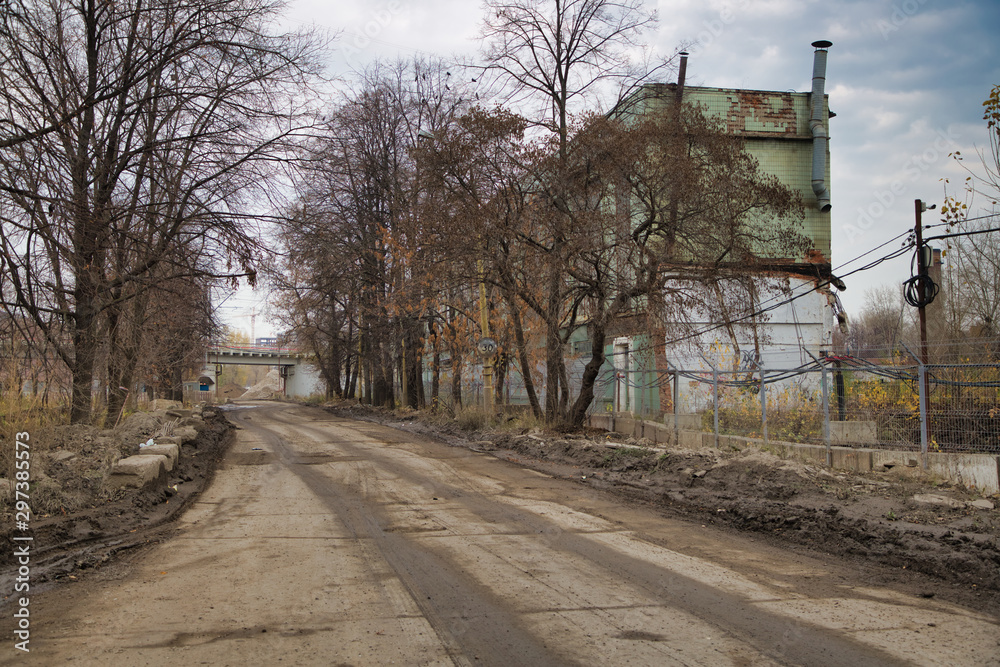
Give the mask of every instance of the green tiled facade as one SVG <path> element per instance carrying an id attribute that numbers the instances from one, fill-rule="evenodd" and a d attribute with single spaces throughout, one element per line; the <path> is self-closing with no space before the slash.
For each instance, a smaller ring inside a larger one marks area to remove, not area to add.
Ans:
<path id="1" fill-rule="evenodd" d="M 747 151 L 757 159 L 763 171 L 776 176 L 787 186 L 799 192 L 805 205 L 803 231 L 811 240 L 818 256 L 812 258 L 812 262 L 829 264 L 831 255 L 831 213 L 818 210 L 811 182 L 813 139 L 809 126 L 811 93 L 743 90 L 686 86 L 683 93 L 684 102 L 701 105 L 710 115 L 722 120 L 727 131 L 745 137 Z M 621 105 L 618 114 L 623 117 L 661 112 L 676 99 L 676 87 L 672 84 L 648 84 Z M 822 120 L 829 136 L 829 103 L 824 99 Z M 828 149 L 826 157 L 826 187 L 830 187 L 830 158 Z"/>

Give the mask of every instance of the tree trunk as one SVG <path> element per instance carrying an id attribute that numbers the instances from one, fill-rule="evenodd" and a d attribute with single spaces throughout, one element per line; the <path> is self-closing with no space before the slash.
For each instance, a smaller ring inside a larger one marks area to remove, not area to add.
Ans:
<path id="1" fill-rule="evenodd" d="M 91 309 L 87 306 L 77 308 L 73 340 L 75 355 L 71 370 L 72 384 L 70 424 L 89 423 L 91 418 L 92 396 L 92 387 L 97 353 L 96 318 L 89 314 Z"/>
<path id="2" fill-rule="evenodd" d="M 561 344 L 558 328 L 551 323 L 547 323 L 546 340 L 546 383 L 545 406 L 545 420 L 551 424 L 556 423 L 560 417 L 559 411 L 560 365 L 562 355 Z"/>
<path id="3" fill-rule="evenodd" d="M 452 350 L 452 391 L 453 409 L 457 411 L 462 408 L 463 404 L 462 397 L 462 359 L 461 355 Z"/>
<path id="4" fill-rule="evenodd" d="M 436 413 L 439 408 L 440 384 L 440 343 L 436 328 L 432 319 L 429 326 L 432 339 L 432 351 L 433 349 L 432 364 L 431 397 L 431 410 Z"/>
<path id="5" fill-rule="evenodd" d="M 505 352 L 497 355 L 494 365 L 494 400 L 496 408 L 502 408 L 505 404 L 505 398 L 503 389 L 506 378 L 508 362 L 508 358 Z"/>
<path id="6" fill-rule="evenodd" d="M 587 417 L 587 411 L 594 398 L 594 386 L 605 360 L 604 352 L 606 333 L 603 323 L 590 325 L 590 337 L 592 348 L 592 356 L 584 368 L 580 392 L 570 411 L 569 421 L 572 426 L 582 427 Z"/>
<path id="7" fill-rule="evenodd" d="M 540 419 L 544 416 L 535 389 L 530 364 L 528 357 L 522 321 L 518 310 L 512 299 L 508 298 L 508 303 L 511 312 L 518 358 L 526 393 L 533 414 L 536 419 Z"/>

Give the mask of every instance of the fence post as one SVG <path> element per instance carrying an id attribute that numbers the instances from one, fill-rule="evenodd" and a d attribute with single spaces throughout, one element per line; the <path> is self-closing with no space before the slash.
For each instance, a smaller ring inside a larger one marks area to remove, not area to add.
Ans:
<path id="1" fill-rule="evenodd" d="M 766 407 L 766 391 L 765 370 L 762 362 L 757 363 L 760 374 L 760 387 L 761 405 L 763 442 L 766 446 L 768 442 L 767 410 Z"/>
<path id="2" fill-rule="evenodd" d="M 927 381 L 926 368 L 921 357 L 914 354 L 906 344 L 902 343 L 903 346 L 916 361 L 918 366 L 918 399 L 920 419 L 921 441 L 921 450 L 922 468 L 926 470 L 927 466 L 929 434 L 928 412 L 929 406 L 929 389 Z"/>
<path id="3" fill-rule="evenodd" d="M 674 434 L 675 437 L 674 445 L 679 445 L 679 376 L 678 369 L 668 360 L 666 360 L 668 371 L 672 373 L 673 395 Z"/>
<path id="4" fill-rule="evenodd" d="M 821 381 L 822 391 L 823 415 L 823 434 L 826 451 L 826 458 L 827 466 L 832 467 L 832 454 L 831 443 L 830 420 L 830 408 L 829 393 L 828 372 L 825 365 L 821 365 L 822 380 Z"/>
<path id="5" fill-rule="evenodd" d="M 717 450 L 720 446 L 719 437 L 719 400 L 718 389 L 719 385 L 718 368 L 703 354 L 701 354 L 702 360 L 712 368 L 713 386 L 713 423 L 714 445 Z"/>
<path id="6" fill-rule="evenodd" d="M 927 371 L 925 366 L 922 361 L 918 360 L 918 386 L 920 418 L 921 438 L 921 461 L 922 468 L 926 470 L 928 465 L 928 444 L 929 439 L 928 420 L 928 404 L 929 398 L 927 390 Z"/>
<path id="7" fill-rule="evenodd" d="M 714 445 L 717 450 L 720 446 L 719 435 L 719 400 L 718 389 L 719 385 L 718 370 L 713 364 L 713 408 L 714 422 L 713 426 L 714 436 Z"/>

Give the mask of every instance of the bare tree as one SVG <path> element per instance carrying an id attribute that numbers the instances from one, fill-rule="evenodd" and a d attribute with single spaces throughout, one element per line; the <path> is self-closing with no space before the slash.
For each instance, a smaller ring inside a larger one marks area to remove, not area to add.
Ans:
<path id="1" fill-rule="evenodd" d="M 294 103 L 314 74 L 316 43 L 303 36 L 267 34 L 267 25 L 278 5 L 260 1 L 145 4 L 137 0 L 121 3 L 54 1 L 49 3 L 11 2 L 4 14 L 0 46 L 8 56 L 0 66 L 4 83 L 0 103 L 21 127 L 29 115 L 43 131 L 4 149 L 0 156 L 3 237 L 0 260 L 10 276 L 4 307 L 30 316 L 73 374 L 72 422 L 89 420 L 100 332 L 110 311 L 169 277 L 254 278 L 253 260 L 258 248 L 248 224 L 266 201 L 264 182 L 274 167 L 288 160 L 294 138 L 302 129 Z M 193 246 L 202 262 L 196 265 L 174 261 L 181 246 Z"/>
<path id="2" fill-rule="evenodd" d="M 988 134 L 988 147 L 977 151 L 978 165 L 969 166 L 959 151 L 952 155 L 969 173 L 963 184 L 963 193 L 958 196 L 948 196 L 948 185 L 944 203 L 941 209 L 944 222 L 948 223 L 948 233 L 955 235 L 948 240 L 947 262 L 950 266 L 945 292 L 953 333 L 957 337 L 963 337 L 971 332 L 985 338 L 995 336 L 1000 309 L 1000 232 L 996 231 L 1000 198 L 1000 85 L 994 85 L 983 105 Z M 988 203 L 977 210 L 977 202 L 984 200 Z M 993 344 L 990 354 L 999 354 Z"/>
<path id="3" fill-rule="evenodd" d="M 905 310 L 901 291 L 898 286 L 884 285 L 879 287 L 869 288 L 865 294 L 865 302 L 859 314 L 851 323 L 848 341 L 853 354 L 863 357 L 887 358 L 892 356 L 894 350 L 904 341 L 904 327 L 908 324 L 908 320 L 904 320 Z"/>
<path id="4" fill-rule="evenodd" d="M 586 102 L 592 106 L 607 98 L 609 88 L 615 102 L 623 99 L 639 81 L 662 72 L 669 64 L 668 60 L 651 63 L 642 37 L 657 24 L 656 12 L 646 12 L 642 0 L 485 0 L 482 35 L 487 44 L 484 54 L 486 66 L 497 73 L 511 87 L 513 99 L 532 99 L 540 105 L 541 112 L 530 117 L 559 136 L 559 156 L 565 156 L 572 115 L 581 111 Z"/>
<path id="5" fill-rule="evenodd" d="M 332 109 L 324 132 L 311 145 L 312 156 L 298 184 L 299 198 L 298 214 L 283 236 L 287 256 L 275 280 L 285 294 L 284 310 L 290 324 L 317 348 L 316 353 L 329 360 L 329 380 L 337 383 L 334 358 L 358 360 L 365 390 L 364 401 L 390 406 L 396 402 L 395 377 L 399 378 L 403 396 L 413 408 L 423 404 L 422 368 L 426 325 L 444 310 L 433 296 L 437 261 L 433 242 L 418 209 L 425 194 L 421 189 L 420 164 L 412 153 L 423 137 L 432 137 L 470 102 L 469 81 L 462 83 L 459 68 L 440 61 L 418 59 L 394 64 L 378 63 L 359 75 L 354 88 Z"/>

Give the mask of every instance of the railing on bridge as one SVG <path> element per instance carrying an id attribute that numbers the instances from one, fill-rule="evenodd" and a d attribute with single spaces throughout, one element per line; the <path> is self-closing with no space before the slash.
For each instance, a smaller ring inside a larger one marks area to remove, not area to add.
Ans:
<path id="1" fill-rule="evenodd" d="M 278 356 L 297 357 L 306 356 L 307 352 L 300 348 L 286 345 L 281 346 L 277 345 L 235 345 L 217 343 L 209 345 L 208 354 L 223 354 L 239 356 Z"/>

